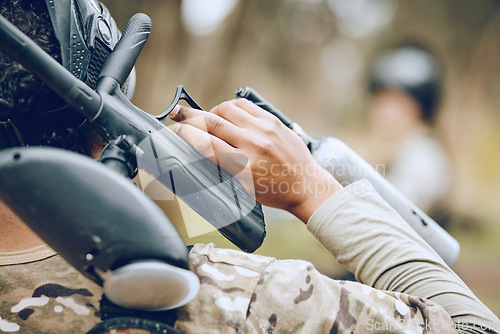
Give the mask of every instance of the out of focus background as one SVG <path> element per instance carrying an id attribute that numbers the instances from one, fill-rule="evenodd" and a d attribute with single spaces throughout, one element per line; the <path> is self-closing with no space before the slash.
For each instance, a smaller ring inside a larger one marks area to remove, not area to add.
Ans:
<path id="1" fill-rule="evenodd" d="M 500 2 L 496 0 L 418 0 L 256 0 L 252 1 L 232 0 L 104 0 L 122 30 L 133 13 L 144 12 L 152 18 L 153 26 L 151 35 L 137 64 L 138 84 L 133 102 L 144 110 L 154 114 L 160 113 L 171 103 L 177 85 L 181 83 L 199 104 L 208 109 L 225 100 L 232 99 L 237 88 L 248 85 L 254 88 L 313 136 L 333 136 L 341 139 L 374 165 L 391 167 L 388 157 L 395 143 L 374 127 L 371 112 L 373 97 L 368 84 L 370 67 L 374 58 L 384 50 L 404 41 L 418 41 L 428 47 L 439 60 L 442 82 L 442 92 L 432 132 L 446 152 L 451 188 L 439 205 L 440 210 L 431 212 L 461 244 L 462 250 L 454 269 L 480 299 L 499 316 L 500 306 L 500 130 Z M 310 261 L 324 274 L 342 278 L 345 272 L 309 233 L 303 224 L 290 215 L 266 209 L 268 236 L 259 253 L 282 258 L 298 258 Z M 203 242 L 214 242 L 222 247 L 229 246 L 216 232 L 197 236 Z M 165 209 L 171 220 L 176 220 L 181 210 L 166 204 Z M 185 238 L 190 239 L 192 227 L 185 227 Z"/>

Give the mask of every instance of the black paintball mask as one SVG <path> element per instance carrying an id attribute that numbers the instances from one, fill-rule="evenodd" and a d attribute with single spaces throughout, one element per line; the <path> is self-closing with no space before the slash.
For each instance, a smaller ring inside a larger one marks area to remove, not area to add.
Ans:
<path id="1" fill-rule="evenodd" d="M 48 10 L 56 36 L 60 44 L 61 49 L 62 63 L 64 67 L 89 86 L 95 88 L 103 64 L 120 38 L 121 34 L 107 8 L 100 2 L 93 0 L 46 0 Z M 121 88 L 125 95 L 130 99 L 133 94 L 135 86 L 135 71 L 132 71 L 127 81 Z"/>
<path id="2" fill-rule="evenodd" d="M 95 89 L 102 66 L 120 38 L 121 34 L 107 8 L 101 3 L 95 0 L 46 0 L 47 8 L 56 37 L 60 45 L 62 65 L 76 77 L 84 82 L 90 87 Z M 0 144 L 2 148 L 32 145 L 45 134 L 49 133 L 61 127 L 68 127 L 77 128 L 87 136 L 100 144 L 104 144 L 104 140 L 90 127 L 82 116 L 68 105 L 64 104 L 56 109 L 38 112 L 21 120 L 7 120 L 0 123 Z M 135 90 L 136 75 L 134 67 L 125 83 L 120 87 L 126 98 L 131 99 Z"/>

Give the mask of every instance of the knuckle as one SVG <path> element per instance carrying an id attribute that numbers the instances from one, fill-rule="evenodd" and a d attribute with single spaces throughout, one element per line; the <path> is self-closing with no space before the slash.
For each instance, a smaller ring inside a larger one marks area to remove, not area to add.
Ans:
<path id="1" fill-rule="evenodd" d="M 207 122 L 208 128 L 212 130 L 213 131 L 219 131 L 223 129 L 224 128 L 224 124 L 222 120 L 218 117 L 209 117 L 208 121 Z"/>
<path id="2" fill-rule="evenodd" d="M 230 101 L 224 101 L 213 109 L 212 110 L 211 112 L 217 115 L 219 115 L 221 116 L 229 113 L 234 106 Z"/>
<path id="3" fill-rule="evenodd" d="M 206 157 L 210 156 L 213 152 L 212 143 L 208 140 L 202 140 L 204 141 L 199 141 L 196 145 L 196 150 L 201 154 Z"/>
<path id="4" fill-rule="evenodd" d="M 273 121 L 269 121 L 271 122 L 265 122 L 263 125 L 263 130 L 266 136 L 270 137 L 274 137 L 277 133 L 279 129 L 280 124 Z"/>
<path id="5" fill-rule="evenodd" d="M 256 150 L 262 154 L 267 155 L 273 151 L 273 146 L 274 146 L 272 141 L 267 139 L 262 139 L 255 143 L 256 147 Z"/>
<path id="6" fill-rule="evenodd" d="M 238 106 L 243 109 L 254 108 L 257 106 L 252 102 L 249 100 L 245 98 L 240 98 L 235 100 L 234 99 L 234 103 L 237 107 Z"/>
<path id="7" fill-rule="evenodd" d="M 270 117 L 269 118 L 271 126 L 272 126 L 274 131 L 278 130 L 283 124 L 278 118 L 273 115 L 269 114 Z"/>

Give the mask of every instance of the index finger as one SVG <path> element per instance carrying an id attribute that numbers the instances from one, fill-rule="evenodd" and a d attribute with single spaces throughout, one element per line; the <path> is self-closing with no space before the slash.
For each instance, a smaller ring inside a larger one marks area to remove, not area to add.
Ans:
<path id="1" fill-rule="evenodd" d="M 272 115 L 267 111 L 263 109 L 251 101 L 244 98 L 240 98 L 228 101 L 227 101 L 211 109 L 210 112 L 218 115 L 230 121 L 239 119 L 249 121 L 253 118 L 254 121 L 256 117 L 257 118 L 267 118 Z M 231 104 L 237 108 L 228 108 L 227 104 Z M 252 115 L 253 117 L 247 117 Z"/>
<path id="2" fill-rule="evenodd" d="M 243 128 L 250 123 L 256 122 L 254 112 L 250 112 L 246 111 L 252 107 L 243 101 L 239 102 L 235 102 L 238 100 L 232 100 L 223 102 L 213 108 L 208 112 L 211 114 L 216 115 L 225 120 L 237 126 L 238 127 Z M 250 104 L 253 104 L 249 101 L 246 101 Z"/>
<path id="3" fill-rule="evenodd" d="M 177 106 L 170 115 L 170 118 L 175 121 L 190 125 L 208 133 L 222 140 L 235 147 L 238 147 L 239 142 L 241 135 L 241 130 L 238 126 L 214 113 L 212 113 L 183 106 Z"/>

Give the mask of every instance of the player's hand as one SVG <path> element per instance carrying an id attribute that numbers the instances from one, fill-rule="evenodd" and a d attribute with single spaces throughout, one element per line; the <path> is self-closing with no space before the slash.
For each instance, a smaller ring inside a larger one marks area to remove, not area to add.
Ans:
<path id="1" fill-rule="evenodd" d="M 246 99 L 240 99 L 222 103 L 208 112 L 177 105 L 170 117 L 177 122 L 174 131 L 203 155 L 219 165 L 240 180 L 242 184 L 261 204 L 286 210 L 306 222 L 315 210 L 330 196 L 341 189 L 341 185 L 325 170 L 318 165 L 301 139 L 291 130 L 282 124 L 277 118 Z"/>

